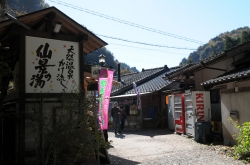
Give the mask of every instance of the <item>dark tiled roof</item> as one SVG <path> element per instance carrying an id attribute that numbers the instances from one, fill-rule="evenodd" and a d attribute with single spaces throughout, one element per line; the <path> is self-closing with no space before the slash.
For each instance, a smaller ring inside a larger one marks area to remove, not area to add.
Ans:
<path id="1" fill-rule="evenodd" d="M 165 74 L 173 71 L 177 69 L 175 68 L 170 68 L 170 69 L 164 67 L 158 68 L 157 68 L 145 70 L 141 72 L 129 74 L 121 76 L 121 79 L 125 84 L 120 83 L 119 85 L 115 86 L 114 85 L 112 89 L 112 93 L 113 95 L 129 93 L 134 93 L 132 84 L 134 81 L 137 85 L 137 86 L 141 93 L 150 92 L 161 89 L 162 88 L 167 85 L 167 81 L 162 78 Z M 113 78 L 117 80 L 117 77 Z"/>
<path id="2" fill-rule="evenodd" d="M 152 92 L 160 90 L 171 83 L 170 81 L 167 81 L 162 78 L 166 74 L 169 72 L 171 72 L 171 70 L 169 70 L 158 76 L 142 84 L 137 86 L 137 90 L 138 89 L 140 93 Z M 128 91 L 123 94 L 135 94 L 134 89 L 132 89 Z"/>
<path id="3" fill-rule="evenodd" d="M 224 74 L 216 78 L 211 79 L 202 83 L 200 84 L 204 86 L 220 83 L 224 83 L 230 81 L 247 77 L 250 77 L 250 67 L 247 67 L 247 68 L 236 70 L 234 70 L 230 72 Z"/>
<path id="4" fill-rule="evenodd" d="M 172 78 L 177 76 L 183 73 L 184 72 L 188 71 L 189 70 L 195 66 L 197 64 L 188 64 L 184 65 L 174 71 L 170 73 L 166 74 L 166 77 Z"/>
<path id="5" fill-rule="evenodd" d="M 146 78 L 155 74 L 164 70 L 164 67 L 160 67 L 162 68 L 157 68 L 145 70 L 141 72 L 134 73 L 123 75 L 122 74 L 121 79 L 125 84 L 120 83 L 119 85 L 115 86 L 112 87 L 112 93 L 118 91 L 123 88 L 130 85 L 134 82 L 136 83 L 137 82 Z M 115 80 L 117 80 L 117 77 L 114 77 Z"/>

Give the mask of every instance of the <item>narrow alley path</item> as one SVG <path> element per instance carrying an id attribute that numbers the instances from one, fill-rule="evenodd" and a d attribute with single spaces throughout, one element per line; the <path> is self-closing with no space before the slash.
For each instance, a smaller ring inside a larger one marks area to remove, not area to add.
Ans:
<path id="1" fill-rule="evenodd" d="M 111 147 L 108 151 L 111 159 L 111 164 L 121 165 L 146 164 L 152 164 L 156 165 L 161 164 L 176 164 L 205 165 L 226 165 L 243 164 L 242 162 L 234 160 L 233 159 L 222 154 L 218 151 L 214 151 L 210 149 L 211 147 L 197 143 L 191 139 L 174 134 L 165 130 L 140 130 L 136 131 L 132 130 L 125 130 L 123 134 L 115 136 L 111 129 L 109 132 L 109 140 L 112 140 Z"/>

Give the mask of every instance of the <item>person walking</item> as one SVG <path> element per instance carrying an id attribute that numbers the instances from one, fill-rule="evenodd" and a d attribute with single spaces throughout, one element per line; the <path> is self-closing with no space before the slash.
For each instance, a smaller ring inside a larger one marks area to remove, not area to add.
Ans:
<path id="1" fill-rule="evenodd" d="M 119 108 L 118 107 L 118 103 L 116 102 L 115 101 L 114 105 L 111 110 L 111 116 L 113 117 L 113 121 L 115 134 L 116 134 L 118 133 L 116 132 L 121 133 L 120 120 L 120 116 L 121 112 Z"/>
<path id="2" fill-rule="evenodd" d="M 127 117 L 127 115 L 125 111 L 123 106 L 120 106 L 121 114 L 120 113 L 121 127 L 121 131 L 123 131 L 125 122 Z"/>

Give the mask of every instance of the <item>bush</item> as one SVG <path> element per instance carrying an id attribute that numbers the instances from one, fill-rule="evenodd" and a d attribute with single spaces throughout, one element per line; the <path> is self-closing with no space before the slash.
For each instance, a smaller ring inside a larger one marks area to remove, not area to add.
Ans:
<path id="1" fill-rule="evenodd" d="M 250 162 L 250 122 L 246 122 L 241 125 L 241 126 L 237 124 L 237 128 L 239 129 L 239 134 L 237 138 L 236 139 L 238 143 L 238 144 L 233 147 L 234 149 L 234 157 L 237 159 L 245 160 Z"/>
<path id="2" fill-rule="evenodd" d="M 30 134 L 35 136 L 37 149 L 36 153 L 38 158 L 36 163 L 40 162 L 39 163 L 44 165 L 51 164 L 55 165 L 58 164 L 62 165 L 65 164 L 92 164 L 98 162 L 97 157 L 99 154 L 99 150 L 109 147 L 102 137 L 102 135 L 99 131 L 96 121 L 96 116 L 94 115 L 96 107 L 95 106 L 95 99 L 88 99 L 84 98 L 81 94 L 66 94 L 62 93 L 62 106 L 54 110 L 53 115 L 45 115 L 44 112 L 48 112 L 45 105 L 41 113 L 41 108 L 39 108 L 39 104 L 35 103 L 31 108 L 33 115 L 30 115 L 29 118 L 32 122 L 32 129 Z"/>

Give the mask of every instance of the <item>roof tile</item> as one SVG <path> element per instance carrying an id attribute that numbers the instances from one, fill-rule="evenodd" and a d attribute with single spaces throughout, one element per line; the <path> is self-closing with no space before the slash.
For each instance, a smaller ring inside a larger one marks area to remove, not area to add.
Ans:
<path id="1" fill-rule="evenodd" d="M 230 72 L 224 74 L 216 78 L 211 79 L 206 81 L 200 84 L 204 86 L 211 84 L 214 84 L 218 82 L 219 81 L 221 82 L 219 83 L 224 82 L 232 79 L 236 79 L 248 76 L 250 73 L 250 66 L 242 69 L 234 70 L 233 70 Z"/>
<path id="2" fill-rule="evenodd" d="M 142 79 L 146 79 L 145 82 L 141 82 L 143 83 L 139 85 L 137 85 L 137 89 L 138 89 L 140 93 L 151 92 L 156 91 L 161 89 L 170 83 L 170 82 L 163 79 L 162 76 L 163 78 L 165 74 L 170 73 L 176 70 L 178 68 L 171 68 L 168 70 L 163 71 L 166 68 L 162 67 L 161 68 L 157 68 L 145 70 L 141 72 L 125 75 L 121 76 L 121 80 L 127 85 L 120 84 L 116 86 L 113 86 L 112 91 L 112 93 L 116 92 L 130 85 L 134 82 L 136 83 L 144 80 Z M 131 88 L 127 90 L 129 91 L 126 91 L 122 94 L 133 94 L 135 93 L 133 88 Z M 146 78 L 151 77 L 149 76 L 153 76 L 154 77 L 148 80 Z M 163 72 L 159 75 L 160 74 L 156 74 L 160 72 Z M 117 79 L 117 77 L 114 78 Z M 155 78 L 154 76 L 155 74 Z"/>

